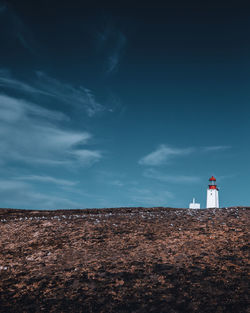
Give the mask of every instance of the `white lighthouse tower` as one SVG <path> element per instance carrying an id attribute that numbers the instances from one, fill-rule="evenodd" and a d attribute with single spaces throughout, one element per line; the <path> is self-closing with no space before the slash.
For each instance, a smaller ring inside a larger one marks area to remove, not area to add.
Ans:
<path id="1" fill-rule="evenodd" d="M 219 198 L 218 189 L 216 184 L 216 180 L 214 176 L 213 176 L 209 179 L 209 183 L 207 191 L 207 198 L 206 207 L 209 208 L 219 208 Z"/>

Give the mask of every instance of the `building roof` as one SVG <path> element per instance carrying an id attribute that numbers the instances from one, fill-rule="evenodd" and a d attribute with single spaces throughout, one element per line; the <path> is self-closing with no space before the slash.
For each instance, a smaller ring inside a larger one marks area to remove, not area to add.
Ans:
<path id="1" fill-rule="evenodd" d="M 213 176 L 208 180 L 211 181 L 216 181 L 215 177 Z"/>

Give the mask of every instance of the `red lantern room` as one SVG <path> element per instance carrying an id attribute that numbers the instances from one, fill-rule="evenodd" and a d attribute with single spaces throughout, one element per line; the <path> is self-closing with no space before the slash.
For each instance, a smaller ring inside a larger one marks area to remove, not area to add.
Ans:
<path id="1" fill-rule="evenodd" d="M 216 180 L 214 176 L 213 175 L 209 180 L 209 186 L 208 184 L 210 190 L 211 189 L 216 189 L 219 190 L 217 189 Z"/>

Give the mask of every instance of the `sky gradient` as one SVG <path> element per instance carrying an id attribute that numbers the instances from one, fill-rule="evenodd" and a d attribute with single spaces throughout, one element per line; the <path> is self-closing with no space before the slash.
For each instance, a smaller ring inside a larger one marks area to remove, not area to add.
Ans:
<path id="1" fill-rule="evenodd" d="M 194 197 L 205 208 L 206 192 L 209 177 L 216 176 L 220 191 L 220 206 L 250 205 L 249 179 L 250 173 L 249 161 L 250 157 L 249 135 L 250 107 L 249 77 L 250 61 L 250 12 L 248 7 L 235 2 L 202 4 L 184 1 L 174 5 L 165 3 L 164 7 L 148 5 L 141 6 L 89 5 L 74 1 L 0 1 L 0 207 L 49 209 L 56 208 L 84 208 L 134 206 L 158 206 L 187 207 Z"/>

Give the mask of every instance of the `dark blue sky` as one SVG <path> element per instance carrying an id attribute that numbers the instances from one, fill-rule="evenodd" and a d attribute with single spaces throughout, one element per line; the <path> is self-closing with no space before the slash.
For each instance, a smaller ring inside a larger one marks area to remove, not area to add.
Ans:
<path id="1" fill-rule="evenodd" d="M 164 5 L 151 4 L 118 6 L 111 3 L 90 5 L 81 1 L 24 1 L 0 1 L 0 191 L 1 207 L 34 208 L 70 208 L 136 206 L 164 206 L 187 207 L 193 196 L 204 208 L 208 178 L 212 175 L 216 176 L 220 189 L 220 206 L 249 205 L 249 177 L 250 173 L 249 122 L 250 118 L 249 95 L 250 14 L 249 7 L 238 2 L 174 2 L 165 1 Z"/>

